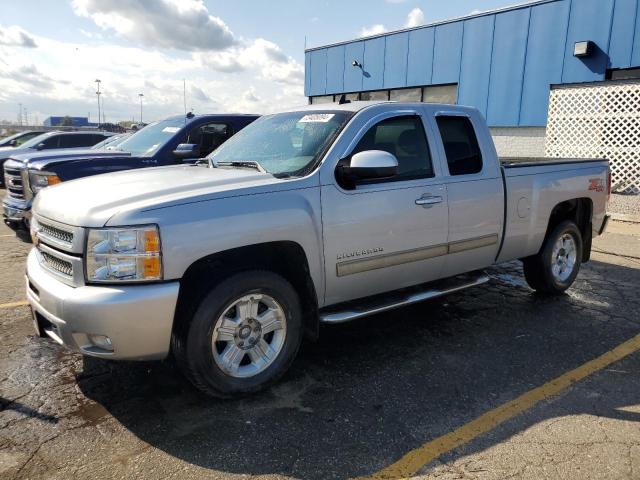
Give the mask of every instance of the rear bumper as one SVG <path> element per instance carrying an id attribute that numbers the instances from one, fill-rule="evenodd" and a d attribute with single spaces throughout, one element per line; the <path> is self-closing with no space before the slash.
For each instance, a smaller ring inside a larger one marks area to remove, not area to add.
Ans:
<path id="1" fill-rule="evenodd" d="M 34 319 L 38 333 L 46 333 L 57 342 L 71 349 L 90 356 L 114 359 L 139 360 L 156 360 L 165 358 L 169 352 L 172 327 L 179 288 L 178 282 L 132 286 L 84 286 L 75 288 L 58 281 L 40 266 L 34 249 L 27 258 L 27 298 L 34 312 Z M 91 336 L 97 335 L 109 337 L 113 351 L 102 348 L 91 342 Z"/>

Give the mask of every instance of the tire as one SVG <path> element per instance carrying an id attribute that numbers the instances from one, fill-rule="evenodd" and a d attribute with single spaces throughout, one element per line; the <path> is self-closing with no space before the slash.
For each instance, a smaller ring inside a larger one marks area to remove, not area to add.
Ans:
<path id="1" fill-rule="evenodd" d="M 299 297 L 290 283 L 279 275 L 266 271 L 249 271 L 236 274 L 212 287 L 199 304 L 187 328 L 182 329 L 182 333 L 175 332 L 172 341 L 174 354 L 181 369 L 187 378 L 199 389 L 210 396 L 226 398 L 257 392 L 274 383 L 287 371 L 298 352 L 303 337 L 303 324 Z"/>
<path id="2" fill-rule="evenodd" d="M 570 221 L 564 221 L 553 229 L 545 240 L 542 250 L 536 255 L 523 260 L 525 278 L 530 287 L 539 292 L 554 295 L 562 294 L 573 284 L 580 270 L 583 246 L 581 233 L 576 224 Z M 564 238 L 564 244 L 561 243 Z"/>

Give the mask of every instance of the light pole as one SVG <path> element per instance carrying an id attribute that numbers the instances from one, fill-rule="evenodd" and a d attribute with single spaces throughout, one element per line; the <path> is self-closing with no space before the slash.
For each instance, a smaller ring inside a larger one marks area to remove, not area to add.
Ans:
<path id="1" fill-rule="evenodd" d="M 142 119 L 143 101 L 143 97 L 144 97 L 143 93 L 139 93 L 138 95 L 140 100 L 140 122 L 142 125 Z"/>
<path id="2" fill-rule="evenodd" d="M 100 87 L 101 80 L 96 78 L 95 82 L 97 85 L 97 89 L 96 93 L 98 101 L 98 128 L 100 125 L 101 121 L 100 102 L 100 94 L 101 96 Z"/>

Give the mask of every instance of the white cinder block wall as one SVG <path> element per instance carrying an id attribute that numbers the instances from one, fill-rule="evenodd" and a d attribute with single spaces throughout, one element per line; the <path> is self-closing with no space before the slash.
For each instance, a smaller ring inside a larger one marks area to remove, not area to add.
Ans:
<path id="1" fill-rule="evenodd" d="M 543 127 L 498 127 L 490 129 L 499 157 L 545 157 L 546 129 Z"/>

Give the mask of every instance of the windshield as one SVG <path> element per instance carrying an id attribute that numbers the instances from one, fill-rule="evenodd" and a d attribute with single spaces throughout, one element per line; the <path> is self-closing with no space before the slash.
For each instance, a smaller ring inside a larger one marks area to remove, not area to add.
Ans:
<path id="1" fill-rule="evenodd" d="M 47 138 L 52 135 L 50 135 L 46 133 L 37 136 L 23 143 L 20 147 L 23 148 L 33 148 L 40 144 L 41 143 Z"/>
<path id="2" fill-rule="evenodd" d="M 240 131 L 211 154 L 208 158 L 214 166 L 221 166 L 228 162 L 257 162 L 264 170 L 277 176 L 294 176 L 307 174 L 351 117 L 352 112 L 336 111 L 312 111 L 310 112 L 291 112 L 262 117 Z"/>
<path id="3" fill-rule="evenodd" d="M 130 153 L 134 156 L 152 156 L 184 127 L 185 123 L 184 118 L 174 118 L 150 124 L 141 130 L 127 138 L 123 142 L 118 145 L 117 150 L 121 150 Z"/>

